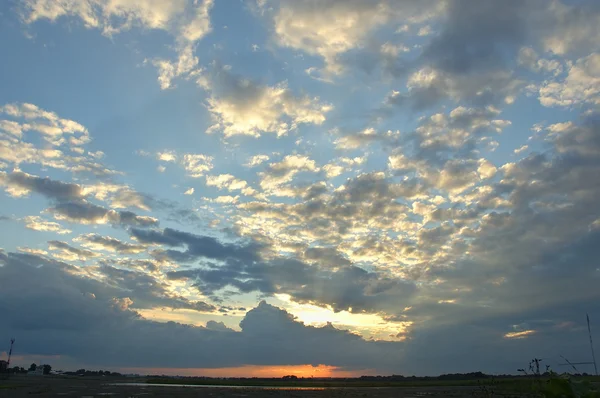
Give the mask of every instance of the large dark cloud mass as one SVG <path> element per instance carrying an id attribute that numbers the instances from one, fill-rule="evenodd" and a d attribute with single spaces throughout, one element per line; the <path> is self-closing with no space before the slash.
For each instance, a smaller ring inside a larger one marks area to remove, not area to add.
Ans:
<path id="1" fill-rule="evenodd" d="M 505 340 L 499 331 L 515 320 L 514 316 L 487 316 L 475 322 L 467 321 L 458 325 L 452 324 L 417 333 L 409 342 L 381 342 L 365 341 L 359 336 L 330 326 L 310 327 L 295 320 L 291 314 L 263 302 L 248 312 L 240 324 L 241 332 L 223 328 L 197 327 L 175 323 L 157 323 L 140 318 L 135 312 L 135 303 L 156 299 L 156 285 L 140 275 L 136 277 L 113 268 L 106 268 L 101 272 L 118 285 L 101 283 L 81 276 L 77 267 L 27 254 L 1 253 L 0 279 L 4 282 L 0 294 L 0 306 L 5 320 L 0 327 L 0 334 L 19 336 L 19 351 L 21 355 L 63 355 L 94 366 L 147 367 L 225 367 L 249 364 L 271 365 L 282 364 L 326 364 L 351 369 L 374 369 L 417 374 L 442 372 L 450 366 L 457 371 L 473 371 L 479 369 L 502 372 L 511 371 L 511 366 L 521 366 L 526 355 L 537 355 L 538 349 L 555 356 L 567 352 L 571 355 L 586 355 L 577 340 L 585 338 L 580 317 L 572 311 L 582 303 L 577 300 L 548 309 L 544 313 L 524 311 L 519 319 L 541 318 L 516 327 L 539 329 L 535 348 L 526 340 Z M 592 316 L 600 314 L 594 308 L 590 308 Z M 559 341 L 564 342 L 559 346 L 552 346 Z M 562 322 L 552 321 L 558 317 Z"/>
<path id="2" fill-rule="evenodd" d="M 19 336 L 20 354 L 63 355 L 75 357 L 82 362 L 100 366 L 159 367 L 224 367 L 248 364 L 326 364 L 358 368 L 391 365 L 395 361 L 389 349 L 399 351 L 401 346 L 383 342 L 368 342 L 356 335 L 330 327 L 316 328 L 303 325 L 286 312 L 263 302 L 247 313 L 241 324 L 242 332 L 220 331 L 174 323 L 158 323 L 142 319 L 131 309 L 135 303 L 156 299 L 156 285 L 145 278 L 111 268 L 105 268 L 102 272 L 112 281 L 118 281 L 118 289 L 76 275 L 76 268 L 60 262 L 46 260 L 33 255 L 1 253 L 0 279 L 7 284 L 0 291 L 0 308 L 7 321 L 0 326 L 0 333 Z M 23 290 L 31 293 L 22 296 Z"/>

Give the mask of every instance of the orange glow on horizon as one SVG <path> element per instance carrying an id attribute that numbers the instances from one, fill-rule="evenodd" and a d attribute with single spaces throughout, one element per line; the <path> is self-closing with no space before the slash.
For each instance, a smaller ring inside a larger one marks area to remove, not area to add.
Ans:
<path id="1" fill-rule="evenodd" d="M 357 377 L 363 375 L 374 374 L 372 370 L 367 369 L 354 371 L 342 370 L 335 366 L 323 365 L 314 366 L 308 365 L 248 365 L 236 367 L 220 368 L 122 368 L 120 372 L 125 373 L 165 375 L 220 377 L 275 378 L 291 375 L 308 378 L 313 377 L 317 378 L 322 377 Z"/>

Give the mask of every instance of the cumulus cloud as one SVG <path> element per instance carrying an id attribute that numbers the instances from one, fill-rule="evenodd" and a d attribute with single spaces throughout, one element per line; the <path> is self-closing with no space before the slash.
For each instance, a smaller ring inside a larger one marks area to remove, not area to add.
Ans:
<path id="1" fill-rule="evenodd" d="M 518 60 L 519 64 L 524 66 L 535 72 L 543 72 L 551 74 L 555 76 L 559 75 L 563 72 L 563 68 L 561 63 L 556 60 L 552 60 L 541 58 L 533 48 L 529 47 L 524 47 L 519 51 Z"/>
<path id="2" fill-rule="evenodd" d="M 73 120 L 62 118 L 52 111 L 45 110 L 31 103 L 11 103 L 0 107 L 0 168 L 6 169 L 10 166 L 17 168 L 22 164 L 36 164 L 46 167 L 80 173 L 88 173 L 103 177 L 119 174 L 98 161 L 101 156 L 96 152 L 86 152 L 84 147 L 91 139 L 88 130 L 81 124 Z"/>
<path id="3" fill-rule="evenodd" d="M 65 228 L 58 223 L 44 220 L 44 219 L 38 216 L 27 216 L 22 219 L 25 224 L 25 227 L 33 230 L 45 232 L 53 232 L 57 233 L 61 235 L 68 234 L 72 232 L 71 230 Z"/>
<path id="4" fill-rule="evenodd" d="M 189 176 L 193 178 L 197 178 L 202 177 L 205 173 L 209 171 L 213 168 L 213 163 L 212 165 L 213 157 L 201 154 L 185 154 L 183 157 L 183 166 Z"/>
<path id="5" fill-rule="evenodd" d="M 48 246 L 52 256 L 65 261 L 81 261 L 83 262 L 95 257 L 99 257 L 99 253 L 88 250 L 77 248 L 70 245 L 65 242 L 53 240 L 48 242 Z"/>
<path id="6" fill-rule="evenodd" d="M 247 167 L 255 167 L 269 160 L 271 158 L 267 155 L 257 155 L 250 157 L 245 165 Z"/>
<path id="7" fill-rule="evenodd" d="M 230 137 L 236 135 L 247 135 L 257 137 L 264 133 L 272 133 L 281 136 L 296 128 L 301 124 L 310 124 L 321 125 L 326 119 L 326 113 L 332 109 L 332 105 L 321 102 L 318 97 L 312 98 L 308 96 L 296 96 L 287 86 L 287 82 L 282 82 L 274 86 L 261 85 L 234 75 L 224 68 L 220 68 L 208 79 L 206 88 L 210 90 L 210 96 L 207 101 L 207 106 L 213 117 L 215 124 L 209 128 L 209 132 L 216 131 L 222 132 L 225 137 Z"/>
<path id="8" fill-rule="evenodd" d="M 160 58 L 152 60 L 152 64 L 158 69 L 159 76 L 158 80 L 162 89 L 172 88 L 172 80 L 179 77 L 188 75 L 196 70 L 198 66 L 198 58 L 193 55 L 194 45 L 212 30 L 209 14 L 213 4 L 213 0 L 194 1 L 178 0 L 163 4 L 150 0 L 145 0 L 133 3 L 121 0 L 110 2 L 106 2 L 98 0 L 55 1 L 41 0 L 22 0 L 21 5 L 24 22 L 29 24 L 46 19 L 52 21 L 65 17 L 72 17 L 79 18 L 87 29 L 100 29 L 102 34 L 110 37 L 137 27 L 144 29 L 157 29 L 169 32 L 176 41 L 177 57 L 176 61 Z"/>
<path id="9" fill-rule="evenodd" d="M 247 181 L 241 180 L 230 174 L 220 174 L 222 175 L 210 176 L 206 176 L 206 182 L 207 186 L 213 186 L 219 189 L 226 189 L 230 191 L 240 190 L 244 190 L 247 186 Z"/>
<path id="10" fill-rule="evenodd" d="M 42 178 L 19 171 L 15 171 L 11 173 L 0 172 L 0 184 L 4 185 L 9 193 L 13 196 L 17 197 L 24 196 L 34 191 L 51 199 L 60 201 L 69 200 L 77 200 L 83 198 L 83 192 L 81 188 L 78 184 L 65 183 L 60 181 L 52 180 L 48 178 Z"/>
<path id="11" fill-rule="evenodd" d="M 87 143 L 90 139 L 87 129 L 76 121 L 60 118 L 56 113 L 42 109 L 35 105 L 30 103 L 12 103 L 0 107 L 0 113 L 13 118 L 22 119 L 24 122 L 20 125 L 16 122 L 4 121 L 3 129 L 8 131 L 17 136 L 21 135 L 22 131 L 34 131 L 40 134 L 44 140 L 53 145 L 58 145 L 67 142 L 75 146 Z"/>
<path id="12" fill-rule="evenodd" d="M 345 135 L 335 140 L 334 143 L 338 149 L 351 150 L 359 149 L 366 145 L 370 145 L 372 143 L 379 143 L 382 145 L 396 145 L 399 137 L 399 132 L 389 130 L 385 132 L 380 132 L 372 128 L 368 128 L 356 133 Z"/>
<path id="13" fill-rule="evenodd" d="M 314 172 L 318 172 L 320 169 L 315 162 L 315 161 L 306 156 L 300 155 L 288 155 L 282 161 L 271 163 L 265 171 L 260 173 L 261 179 L 260 185 L 265 190 L 273 190 L 286 183 L 292 180 L 296 174 L 303 171 Z"/>
<path id="14" fill-rule="evenodd" d="M 199 178 L 205 175 L 209 171 L 213 169 L 213 163 L 214 159 L 212 156 L 200 153 L 178 153 L 172 150 L 164 150 L 154 154 L 138 152 L 141 156 L 151 156 L 160 162 L 164 162 L 158 168 L 158 172 L 164 172 L 166 168 L 165 164 L 177 164 L 183 168 L 188 176 L 194 178 Z"/>
<path id="15" fill-rule="evenodd" d="M 412 24 L 421 22 L 435 15 L 442 7 L 431 2 L 422 2 L 415 4 L 408 2 L 401 3 L 385 1 L 379 1 L 367 4 L 360 1 L 331 1 L 317 2 L 310 0 L 304 1 L 282 1 L 273 17 L 273 23 L 276 40 L 280 46 L 288 47 L 303 51 L 309 54 L 322 57 L 325 63 L 325 72 L 329 74 L 340 74 L 344 69 L 339 57 L 350 50 L 364 45 L 370 33 L 390 22 L 402 20 L 405 24 Z"/>
<path id="16" fill-rule="evenodd" d="M 542 105 L 550 107 L 554 106 L 565 107 L 578 106 L 587 104 L 594 105 L 600 104 L 600 53 L 593 53 L 576 61 L 574 65 L 569 68 L 567 77 L 562 81 L 551 81 L 544 84 L 539 90 L 539 99 Z"/>
<path id="17" fill-rule="evenodd" d="M 6 187 L 6 191 L 12 196 L 17 197 L 26 196 L 31 192 L 35 192 L 53 200 L 61 202 L 68 201 L 78 201 L 87 198 L 93 198 L 104 201 L 108 200 L 113 208 L 121 208 L 136 207 L 143 210 L 150 210 L 145 198 L 140 194 L 127 186 L 100 182 L 88 185 L 69 183 L 51 179 L 47 177 L 44 178 L 16 170 L 11 173 L 0 172 L 0 183 Z"/>
<path id="18" fill-rule="evenodd" d="M 124 242 L 109 236 L 102 236 L 91 233 L 82 235 L 74 239 L 74 241 L 79 243 L 84 247 L 93 250 L 98 251 L 100 250 L 110 252 L 115 252 L 121 254 L 136 254 L 141 253 L 147 250 L 146 246 Z"/>
<path id="19" fill-rule="evenodd" d="M 69 202 L 59 203 L 46 210 L 50 213 L 58 220 L 63 220 L 76 223 L 85 224 L 110 224 L 127 226 L 146 227 L 157 226 L 159 221 L 155 218 L 150 216 L 140 216 L 130 211 L 117 211 L 110 209 L 85 201 L 79 202 Z"/>

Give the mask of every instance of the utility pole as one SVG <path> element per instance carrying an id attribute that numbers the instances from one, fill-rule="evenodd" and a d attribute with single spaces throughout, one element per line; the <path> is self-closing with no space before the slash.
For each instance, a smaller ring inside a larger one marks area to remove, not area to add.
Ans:
<path id="1" fill-rule="evenodd" d="M 13 347 L 15 340 L 14 338 L 11 338 L 10 343 L 11 341 L 9 353 L 8 355 L 7 366 L 8 369 L 10 367 L 10 363 Z"/>
<path id="2" fill-rule="evenodd" d="M 592 357 L 593 362 L 595 371 L 595 375 L 598 376 L 598 371 L 595 356 L 593 343 L 591 331 L 589 315 L 586 312 L 587 324 L 589 337 L 591 349 Z"/>

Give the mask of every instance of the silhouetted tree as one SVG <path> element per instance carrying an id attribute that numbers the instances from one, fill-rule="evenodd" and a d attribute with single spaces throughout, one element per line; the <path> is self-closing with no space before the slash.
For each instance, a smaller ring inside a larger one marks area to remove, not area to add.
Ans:
<path id="1" fill-rule="evenodd" d="M 28 370 L 31 371 L 35 371 L 37 369 L 37 365 L 34 363 L 32 363 L 29 368 Z"/>
<path id="2" fill-rule="evenodd" d="M 44 365 L 43 366 L 43 374 L 46 375 L 50 374 L 52 368 L 51 365 L 46 365 L 48 364 Z"/>

